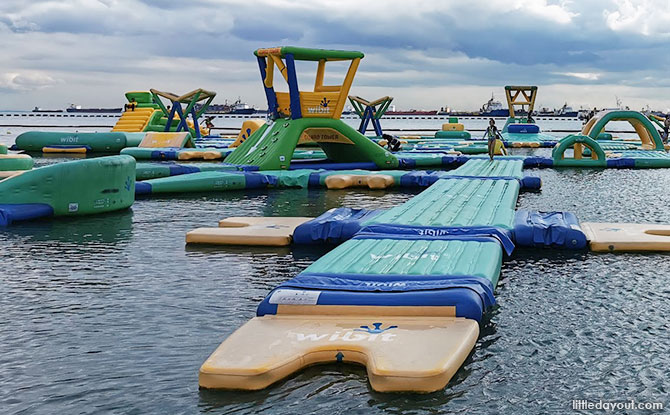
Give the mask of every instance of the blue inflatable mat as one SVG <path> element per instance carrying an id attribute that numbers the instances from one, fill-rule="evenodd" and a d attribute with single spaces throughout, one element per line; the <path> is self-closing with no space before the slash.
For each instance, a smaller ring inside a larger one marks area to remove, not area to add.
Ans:
<path id="1" fill-rule="evenodd" d="M 50 205 L 41 203 L 30 203 L 28 204 L 0 204 L 0 226 L 9 226 L 15 221 L 20 221 L 52 216 L 54 212 L 52 207 Z"/>
<path id="2" fill-rule="evenodd" d="M 485 309 L 495 304 L 492 283 L 483 277 L 440 275 L 405 275 L 333 274 L 303 273 L 277 287 L 258 306 L 257 315 L 276 314 L 279 303 L 273 297 L 275 293 L 281 290 L 297 290 L 303 292 L 303 298 L 310 298 L 310 305 L 379 306 L 446 306 L 455 307 L 456 316 L 468 318 L 480 321 Z M 303 299 L 302 305 L 306 305 Z"/>
<path id="3" fill-rule="evenodd" d="M 370 210 L 364 209 L 336 208 L 326 212 L 314 219 L 300 225 L 296 228 L 293 234 L 293 243 L 298 244 L 340 243 L 352 238 L 361 228 L 361 223 L 365 221 L 373 218 L 383 212 L 383 209 Z"/>
<path id="4" fill-rule="evenodd" d="M 587 246 L 587 240 L 585 235 L 581 229 L 577 217 L 573 214 L 569 212 L 535 212 L 524 210 L 520 210 L 516 212 L 514 220 L 514 236 L 516 244 L 520 246 L 531 247 L 549 247 L 571 249 L 585 249 Z"/>
<path id="5" fill-rule="evenodd" d="M 507 132 L 511 133 L 532 134 L 536 134 L 540 132 L 539 126 L 535 124 L 509 124 L 507 127 Z"/>

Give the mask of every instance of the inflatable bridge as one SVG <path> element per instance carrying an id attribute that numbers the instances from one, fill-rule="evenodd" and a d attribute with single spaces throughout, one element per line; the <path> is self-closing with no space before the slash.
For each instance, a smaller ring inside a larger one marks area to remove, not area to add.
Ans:
<path id="1" fill-rule="evenodd" d="M 229 336 L 201 366 L 199 380 L 202 388 L 261 389 L 311 364 L 333 362 L 351 362 L 365 365 L 372 387 L 378 391 L 411 391 L 428 392 L 443 389 L 475 346 L 484 310 L 494 304 L 494 290 L 498 281 L 503 256 L 514 248 L 510 238 L 520 186 L 518 177 L 490 175 L 497 171 L 520 171 L 522 160 L 495 160 L 496 165 L 511 165 L 491 170 L 480 177 L 444 176 L 427 189 L 407 202 L 363 222 L 361 230 L 352 238 L 318 260 L 300 274 L 271 291 L 258 307 L 257 316 Z"/>

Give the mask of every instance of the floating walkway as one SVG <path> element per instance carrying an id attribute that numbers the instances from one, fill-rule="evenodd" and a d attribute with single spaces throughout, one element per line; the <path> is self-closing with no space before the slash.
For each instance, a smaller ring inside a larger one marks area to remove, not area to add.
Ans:
<path id="1" fill-rule="evenodd" d="M 504 251 L 510 253 L 514 246 L 509 239 L 520 185 L 515 178 L 462 178 L 455 176 L 441 179 L 416 197 L 365 222 L 361 231 L 310 266 L 299 275 L 276 288 L 259 305 L 256 317 L 236 331 L 205 361 L 200 370 L 200 385 L 205 388 L 256 389 L 263 388 L 308 365 L 324 362 L 354 362 L 366 365 L 372 387 L 378 391 L 407 391 L 430 392 L 444 388 L 475 345 L 483 312 L 495 302 L 493 292 L 498 280 Z"/>
<path id="2" fill-rule="evenodd" d="M 519 159 L 502 159 L 491 162 L 487 159 L 468 160 L 465 164 L 455 170 L 444 172 L 386 170 L 382 171 L 352 170 L 310 170 L 306 169 L 283 171 L 236 171 L 235 165 L 221 164 L 206 166 L 199 164 L 194 166 L 173 164 L 164 166 L 147 164 L 141 165 L 138 169 L 137 177 L 155 177 L 171 174 L 177 175 L 145 180 L 136 184 L 137 194 L 200 192 L 273 187 L 280 188 L 289 188 L 326 187 L 330 189 L 342 189 L 350 187 L 365 187 L 373 189 L 383 189 L 395 187 L 428 187 L 439 179 L 464 177 L 495 179 L 508 179 L 518 181 L 522 190 L 538 190 L 542 184 L 538 177 L 524 176 L 522 171 L 523 161 Z"/>

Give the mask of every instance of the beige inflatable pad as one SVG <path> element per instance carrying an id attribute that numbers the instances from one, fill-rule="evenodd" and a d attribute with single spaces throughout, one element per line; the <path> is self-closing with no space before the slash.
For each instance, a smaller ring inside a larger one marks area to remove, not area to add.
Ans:
<path id="1" fill-rule="evenodd" d="M 307 217 L 232 217 L 219 221 L 219 228 L 198 228 L 186 233 L 186 243 L 203 244 L 234 245 L 275 246 L 285 246 L 290 244 L 292 240 L 292 235 L 296 227 L 312 219 Z"/>
<path id="2" fill-rule="evenodd" d="M 580 224 L 590 245 L 590 249 L 597 252 L 628 251 L 670 251 L 670 225 L 648 224 L 618 223 L 595 223 L 585 222 Z"/>
<path id="3" fill-rule="evenodd" d="M 343 189 L 351 187 L 367 187 L 371 189 L 385 189 L 394 186 L 394 179 L 392 176 L 383 174 L 361 175 L 341 174 L 328 176 L 325 180 L 326 187 L 329 189 Z"/>
<path id="4" fill-rule="evenodd" d="M 276 382 L 307 366 L 319 363 L 357 363 L 366 366 L 372 389 L 382 392 L 410 391 L 427 393 L 444 388 L 465 360 L 476 343 L 480 327 L 476 321 L 463 318 L 431 316 L 402 316 L 369 314 L 357 316 L 347 315 L 269 315 L 253 318 L 227 338 L 201 366 L 199 374 L 199 383 L 202 388 L 258 390 Z"/>

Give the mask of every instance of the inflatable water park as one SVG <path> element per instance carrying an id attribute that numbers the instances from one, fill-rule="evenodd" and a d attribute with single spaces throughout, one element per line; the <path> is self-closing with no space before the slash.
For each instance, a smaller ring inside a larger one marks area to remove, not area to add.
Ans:
<path id="1" fill-rule="evenodd" d="M 474 353 L 483 322 L 496 304 L 502 265 L 527 250 L 542 256 L 567 251 L 619 253 L 670 251 L 670 224 L 594 222 L 544 205 L 539 211 L 517 209 L 520 193 L 543 192 L 539 169 L 583 169 L 589 174 L 611 169 L 670 169 L 670 149 L 659 132 L 663 119 L 631 110 L 600 111 L 577 132 L 560 138 L 543 131 L 532 115 L 538 93 L 537 85 L 511 85 L 503 87 L 510 113 L 500 131 L 499 145 L 490 157 L 487 139 L 452 116 L 434 133 L 422 135 L 393 135 L 384 132 L 384 116 L 394 98 L 388 95 L 374 100 L 351 94 L 358 68 L 364 60 L 363 52 L 283 46 L 254 50 L 268 109 L 268 118 L 243 120 L 237 135 L 223 136 L 200 124 L 216 93 L 199 87 L 181 95 L 156 89 L 126 92 L 126 108 L 110 132 L 26 131 L 17 136 L 13 147 L 0 147 L 0 226 L 15 228 L 39 221 L 80 220 L 86 216 L 126 210 L 138 200 L 165 205 L 167 199 L 231 192 L 265 192 L 275 189 L 311 189 L 316 192 L 342 192 L 413 191 L 413 197 L 385 208 L 365 209 L 355 206 L 337 206 L 317 216 L 222 216 L 218 223 L 203 223 L 180 236 L 189 250 L 202 245 L 223 252 L 237 247 L 260 246 L 269 250 L 309 246 L 328 247 L 328 251 L 300 272 L 268 289 L 252 315 L 228 336 L 215 334 L 210 354 L 198 369 L 198 386 L 204 390 L 256 390 L 282 386 L 280 382 L 313 365 L 331 363 L 364 365 L 371 389 L 377 392 L 429 393 L 447 388 L 468 358 Z M 310 62 L 316 67 L 314 86 L 305 88 L 295 63 Z M 625 122 L 636 132 L 634 138 L 619 138 L 606 131 L 610 122 Z M 324 83 L 334 78 L 326 72 L 333 62 L 347 66 L 342 79 L 334 85 Z M 357 129 L 341 119 L 345 105 L 351 105 L 360 123 Z M 84 158 L 48 164 L 34 162 L 53 155 Z"/>

